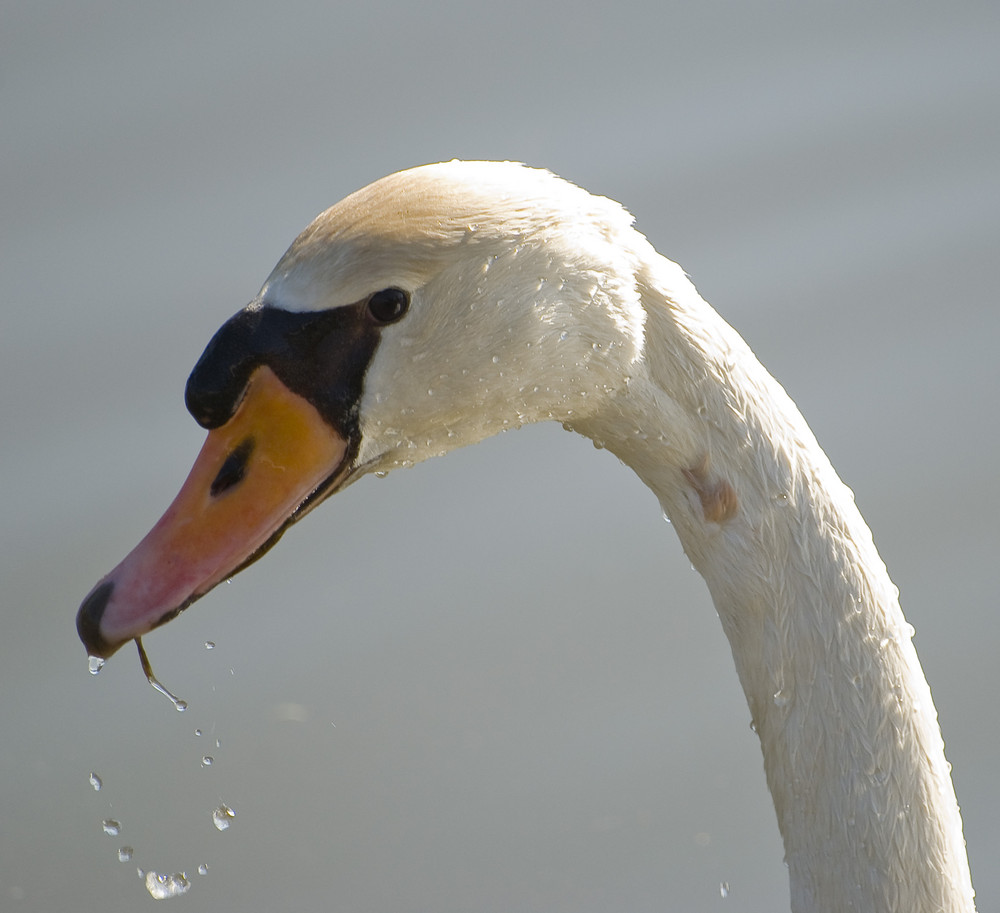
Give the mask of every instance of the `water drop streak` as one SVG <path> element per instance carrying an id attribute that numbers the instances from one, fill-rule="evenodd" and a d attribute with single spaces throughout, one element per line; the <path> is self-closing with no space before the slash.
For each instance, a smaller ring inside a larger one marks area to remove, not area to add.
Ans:
<path id="1" fill-rule="evenodd" d="M 147 679 L 154 689 L 167 697 L 174 705 L 178 711 L 183 711 L 187 709 L 187 702 L 178 698 L 162 685 L 156 678 L 142 644 L 141 639 L 137 637 L 135 640 L 139 656 L 141 667 Z"/>

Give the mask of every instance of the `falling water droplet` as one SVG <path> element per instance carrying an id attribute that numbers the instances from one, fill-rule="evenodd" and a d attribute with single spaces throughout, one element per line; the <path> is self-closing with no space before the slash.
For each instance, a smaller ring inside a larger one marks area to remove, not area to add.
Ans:
<path id="1" fill-rule="evenodd" d="M 102 826 L 105 833 L 110 836 L 119 836 L 121 829 L 121 825 L 119 821 L 110 818 L 102 820 Z"/>
<path id="2" fill-rule="evenodd" d="M 91 772 L 89 776 L 89 783 L 95 791 L 100 791 L 103 784 L 101 777 L 95 772 Z"/>
<path id="3" fill-rule="evenodd" d="M 215 826 L 219 831 L 223 831 L 229 828 L 235 816 L 235 812 L 229 807 L 223 803 L 214 810 L 212 814 L 213 822 Z"/>
<path id="4" fill-rule="evenodd" d="M 101 671 L 105 664 L 105 660 L 103 658 L 95 656 L 88 656 L 88 668 L 91 675 L 96 675 Z"/>
<path id="5" fill-rule="evenodd" d="M 190 890 L 191 884 L 185 873 L 159 874 L 150 869 L 145 876 L 145 886 L 150 895 L 155 899 L 165 899 L 180 896 Z"/>
<path id="6" fill-rule="evenodd" d="M 194 730 L 194 733 L 196 737 L 200 737 L 202 735 L 202 731 L 199 727 Z"/>
<path id="7" fill-rule="evenodd" d="M 211 755 L 206 755 L 202 757 L 201 762 L 202 766 L 209 767 L 214 763 L 214 759 Z"/>
<path id="8" fill-rule="evenodd" d="M 203 875 L 207 874 L 208 870 L 207 864 L 203 863 L 198 866 L 197 870 L 199 875 Z"/>
<path id="9" fill-rule="evenodd" d="M 128 862 L 132 860 L 134 852 L 133 847 L 125 845 L 119 848 L 118 853 L 118 860 L 121 862 Z"/>
<path id="10" fill-rule="evenodd" d="M 206 641 L 204 645 L 206 650 L 211 650 L 215 649 L 216 644 L 212 641 Z"/>
<path id="11" fill-rule="evenodd" d="M 728 882 L 720 882 L 720 896 L 724 899 L 728 898 L 730 891 L 730 887 Z"/>
<path id="12" fill-rule="evenodd" d="M 154 674 L 150 663 L 143 647 L 140 638 L 135 638 L 135 642 L 137 646 L 141 667 L 147 679 L 154 689 L 167 697 L 174 705 L 179 712 L 185 711 L 188 707 L 187 702 L 177 697 L 164 687 L 156 678 Z"/>

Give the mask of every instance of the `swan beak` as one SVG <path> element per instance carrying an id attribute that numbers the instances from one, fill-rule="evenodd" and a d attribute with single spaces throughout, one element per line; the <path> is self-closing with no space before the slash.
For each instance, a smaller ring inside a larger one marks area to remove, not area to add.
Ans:
<path id="1" fill-rule="evenodd" d="M 207 591 L 255 559 L 274 543 L 310 496 L 335 483 L 347 461 L 349 443 L 328 424 L 308 400 L 291 391 L 267 366 L 256 369 L 238 408 L 226 424 L 211 430 L 185 483 L 165 514 L 133 551 L 95 587 L 81 605 L 77 617 L 77 631 L 91 656 L 107 658 L 125 643 L 170 620 Z"/>

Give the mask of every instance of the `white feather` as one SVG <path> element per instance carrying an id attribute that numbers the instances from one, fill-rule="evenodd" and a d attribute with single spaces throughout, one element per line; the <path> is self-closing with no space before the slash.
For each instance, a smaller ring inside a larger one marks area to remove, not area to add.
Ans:
<path id="1" fill-rule="evenodd" d="M 616 453 L 654 491 L 713 595 L 754 720 L 789 865 L 794 911 L 969 911 L 974 904 L 962 829 L 934 707 L 891 582 L 849 491 L 838 478 L 795 406 L 732 329 L 705 303 L 677 265 L 655 253 L 622 207 L 543 172 L 509 163 L 449 163 L 394 174 L 354 194 L 320 216 L 293 244 L 263 287 L 260 300 L 296 310 L 345 305 L 386 286 L 400 286 L 413 294 L 410 313 L 387 329 L 366 376 L 360 416 L 363 439 L 360 460 L 373 472 L 406 465 L 528 422 L 556 419 Z"/>

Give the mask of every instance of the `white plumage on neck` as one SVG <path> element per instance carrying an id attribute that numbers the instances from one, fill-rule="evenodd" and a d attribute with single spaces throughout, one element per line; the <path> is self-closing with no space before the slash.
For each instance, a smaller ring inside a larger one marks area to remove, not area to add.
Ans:
<path id="1" fill-rule="evenodd" d="M 640 279 L 647 315 L 646 358 L 629 388 L 579 428 L 615 452 L 657 494 L 692 563 L 706 579 L 728 639 L 762 747 L 765 770 L 786 849 L 793 910 L 969 911 L 974 905 L 962 827 L 934 707 L 893 586 L 848 488 L 841 482 L 793 403 L 731 328 L 688 286 L 678 286 L 674 264 L 653 263 Z"/>
<path id="2" fill-rule="evenodd" d="M 324 213 L 293 244 L 262 289 L 261 300 L 296 310 L 344 305 L 382 287 L 399 286 L 413 295 L 408 317 L 385 333 L 366 375 L 360 411 L 360 462 L 367 471 L 388 471 L 529 422 L 555 419 L 605 445 L 642 478 L 671 518 L 691 561 L 706 579 L 725 629 L 758 734 L 790 872 L 793 910 L 972 911 L 973 897 L 960 819 L 933 707 L 896 595 L 862 517 L 792 402 L 731 328 L 702 300 L 678 266 L 655 253 L 621 207 L 544 173 L 511 164 L 454 162 L 403 172 L 373 184 Z"/>

